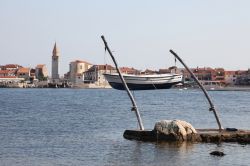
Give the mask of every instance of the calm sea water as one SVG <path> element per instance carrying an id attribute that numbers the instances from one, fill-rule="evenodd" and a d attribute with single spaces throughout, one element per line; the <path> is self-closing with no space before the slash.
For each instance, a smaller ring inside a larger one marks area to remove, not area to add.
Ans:
<path id="1" fill-rule="evenodd" d="M 173 143 L 147 143 L 136 141 L 130 141 L 123 138 L 123 133 L 125 129 L 132 129 L 139 128 L 134 113 L 130 111 L 131 105 L 126 92 L 108 89 L 0 89 L 0 166 L 18 165 L 22 166 L 59 165 L 84 165 L 88 166 L 103 165 L 163 165 L 237 165 L 250 165 L 250 145 L 245 145 L 234 143 L 211 144 L 209 143 L 194 143 L 196 144 L 184 143 L 179 144 Z M 155 122 L 164 119 L 181 119 L 189 122 L 196 128 L 218 128 L 212 113 L 208 111 L 208 105 L 202 93 L 198 90 L 188 90 L 182 91 L 174 89 L 168 90 L 159 90 L 134 92 L 135 97 L 140 111 L 145 128 L 152 129 Z M 215 104 L 222 122 L 223 127 L 232 127 L 246 129 L 250 129 L 250 92 L 209 92 Z M 215 150 L 225 151 L 226 156 L 222 157 L 213 157 L 209 153 Z"/>

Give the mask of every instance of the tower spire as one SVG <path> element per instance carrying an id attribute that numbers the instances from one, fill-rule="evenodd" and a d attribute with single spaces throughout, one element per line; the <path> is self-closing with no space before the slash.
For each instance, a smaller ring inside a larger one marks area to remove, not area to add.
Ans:
<path id="1" fill-rule="evenodd" d="M 52 80 L 54 83 L 59 81 L 59 50 L 56 44 L 56 43 L 55 41 L 54 47 L 52 53 Z"/>
<path id="2" fill-rule="evenodd" d="M 52 54 L 54 55 L 52 56 L 59 56 L 60 53 L 58 48 L 56 44 L 56 42 L 55 42 Z"/>

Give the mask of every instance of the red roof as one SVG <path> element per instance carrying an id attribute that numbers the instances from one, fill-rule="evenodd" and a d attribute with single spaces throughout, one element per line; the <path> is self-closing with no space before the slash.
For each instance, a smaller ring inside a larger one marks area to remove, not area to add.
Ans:
<path id="1" fill-rule="evenodd" d="M 11 70 L 0 70 L 0 74 L 8 74 L 10 71 Z"/>
<path id="2" fill-rule="evenodd" d="M 17 64 L 8 64 L 3 67 L 7 68 L 18 68 L 20 66 Z"/>
<path id="3" fill-rule="evenodd" d="M 126 67 L 123 67 L 119 68 L 122 73 L 132 74 L 136 74 L 140 73 L 140 71 L 132 67 L 133 68 Z"/>
<path id="4" fill-rule="evenodd" d="M 29 73 L 30 71 L 30 69 L 28 68 L 20 68 L 18 71 L 18 73 Z"/>
<path id="5" fill-rule="evenodd" d="M 121 72 L 126 72 L 135 71 L 137 69 L 126 67 L 121 67 L 119 68 Z"/>

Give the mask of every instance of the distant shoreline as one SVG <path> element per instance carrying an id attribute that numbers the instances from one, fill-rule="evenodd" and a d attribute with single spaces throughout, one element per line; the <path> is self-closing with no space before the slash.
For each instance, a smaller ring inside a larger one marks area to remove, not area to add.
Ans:
<path id="1" fill-rule="evenodd" d="M 95 85 L 89 86 L 85 84 L 80 86 L 64 87 L 31 87 L 0 87 L 0 89 L 112 89 L 112 87 L 108 85 L 109 86 L 97 86 Z M 220 87 L 208 89 L 205 90 L 209 91 L 250 91 L 250 86 L 229 86 L 227 87 Z M 198 90 L 200 88 L 192 87 L 173 87 L 170 89 L 183 90 L 193 90 L 197 89 Z"/>

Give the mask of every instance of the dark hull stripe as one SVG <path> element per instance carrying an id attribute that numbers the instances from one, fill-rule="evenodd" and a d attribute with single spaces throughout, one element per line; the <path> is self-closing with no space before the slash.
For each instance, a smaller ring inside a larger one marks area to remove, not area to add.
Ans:
<path id="1" fill-rule="evenodd" d="M 129 83 L 127 84 L 129 89 L 132 90 L 145 90 L 160 89 L 167 89 L 171 88 L 174 84 L 178 84 L 180 82 L 174 82 L 176 83 L 172 83 L 158 84 L 129 84 Z M 120 83 L 109 82 L 109 84 L 110 84 L 112 88 L 120 90 L 125 90 L 123 85 L 124 84 Z"/>

